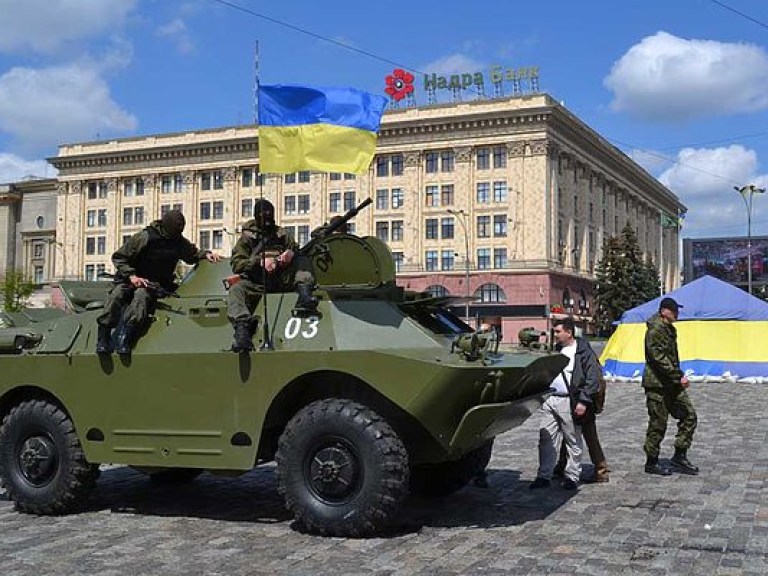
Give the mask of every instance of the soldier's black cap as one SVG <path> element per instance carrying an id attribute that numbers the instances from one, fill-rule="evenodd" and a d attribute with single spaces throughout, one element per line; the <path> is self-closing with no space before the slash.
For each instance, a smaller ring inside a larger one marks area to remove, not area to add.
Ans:
<path id="1" fill-rule="evenodd" d="M 666 309 L 671 311 L 677 314 L 680 308 L 683 308 L 683 305 L 679 304 L 677 301 L 670 297 L 665 297 L 660 301 L 659 309 Z"/>

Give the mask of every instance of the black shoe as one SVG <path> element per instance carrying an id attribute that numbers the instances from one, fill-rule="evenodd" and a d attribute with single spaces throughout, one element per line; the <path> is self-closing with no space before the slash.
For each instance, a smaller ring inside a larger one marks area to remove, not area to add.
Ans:
<path id="1" fill-rule="evenodd" d="M 564 490 L 570 491 L 574 491 L 578 489 L 578 483 L 568 478 L 567 478 L 562 481 L 561 486 Z"/>
<path id="2" fill-rule="evenodd" d="M 529 489 L 537 489 L 550 487 L 551 483 L 549 479 L 538 477 L 529 485 Z"/>
<path id="3" fill-rule="evenodd" d="M 111 335 L 111 327 L 99 324 L 98 326 L 97 339 L 95 351 L 98 354 L 111 354 L 112 350 Z"/>
<path id="4" fill-rule="evenodd" d="M 234 341 L 231 348 L 233 352 L 238 353 L 251 352 L 254 348 L 252 337 L 253 336 L 251 323 L 248 319 L 243 321 L 237 321 L 234 325 Z"/>
<path id="5" fill-rule="evenodd" d="M 699 475 L 699 468 L 690 463 L 690 462 L 687 458 L 686 451 L 676 450 L 674 455 L 670 460 L 673 469 L 681 473 L 689 475 Z"/>
<path id="6" fill-rule="evenodd" d="M 668 476 L 672 475 L 672 471 L 658 463 L 658 461 L 651 463 L 646 463 L 644 470 L 645 470 L 645 473 L 650 474 L 664 476 Z"/>
<path id="7" fill-rule="evenodd" d="M 127 324 L 122 324 L 119 329 L 116 338 L 115 352 L 119 355 L 131 355 L 133 333 L 133 329 L 131 325 Z"/>

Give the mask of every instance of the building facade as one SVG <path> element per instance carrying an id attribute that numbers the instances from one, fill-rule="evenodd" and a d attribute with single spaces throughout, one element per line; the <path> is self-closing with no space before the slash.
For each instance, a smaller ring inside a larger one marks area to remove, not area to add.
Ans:
<path id="1" fill-rule="evenodd" d="M 398 271 L 398 282 L 407 289 L 470 298 L 456 303 L 457 312 L 498 325 L 505 341 L 514 340 L 520 327 L 530 326 L 545 329 L 553 311 L 588 321 L 591 316 L 595 267 L 604 236 L 617 234 L 628 221 L 636 228 L 642 250 L 659 261 L 665 286 L 671 290 L 679 283 L 677 230 L 661 227 L 662 214 L 677 214 L 684 208 L 670 191 L 549 96 L 533 95 L 387 111 L 382 121 L 376 156 L 367 174 L 305 173 L 263 176 L 258 169 L 258 130 L 255 125 L 64 145 L 50 162 L 59 170 L 57 231 L 64 258 L 57 260 L 57 275 L 92 277 L 111 268 L 110 255 L 122 242 L 165 211 L 178 207 L 187 214 L 187 235 L 202 247 L 229 253 L 241 223 L 251 217 L 254 201 L 262 195 L 274 202 L 279 220 L 303 244 L 312 229 L 371 196 L 374 204 L 355 218 L 353 231 L 360 235 L 375 235 L 389 243 Z"/>
<path id="2" fill-rule="evenodd" d="M 56 216 L 58 192 L 56 179 L 30 179 L 18 182 L 0 185 L 0 271 L 19 270 L 29 279 L 39 285 L 46 285 L 54 279 L 56 255 L 61 253 L 56 237 L 57 221 Z"/>

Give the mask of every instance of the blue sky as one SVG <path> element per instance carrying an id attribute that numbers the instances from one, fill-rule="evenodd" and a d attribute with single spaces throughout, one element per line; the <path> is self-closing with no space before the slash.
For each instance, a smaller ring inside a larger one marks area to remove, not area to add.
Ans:
<path id="1" fill-rule="evenodd" d="M 52 176 L 56 173 L 42 159 L 54 155 L 59 143 L 249 123 L 253 120 L 254 44 L 260 42 L 262 83 L 298 83 L 353 86 L 381 94 L 394 61 L 416 72 L 416 103 L 426 103 L 421 72 L 487 71 L 493 66 L 540 66 L 541 87 L 672 189 L 690 207 L 684 230 L 685 236 L 716 236 L 747 233 L 744 203 L 732 187 L 748 184 L 768 186 L 768 3 L 763 0 L 720 0 L 759 22 L 754 22 L 709 0 L 648 0 L 637 2 L 552 0 L 548 2 L 424 0 L 390 0 L 373 4 L 350 0 L 269 2 L 256 0 L 227 0 L 231 3 L 378 56 L 370 57 L 243 12 L 215 0 L 0 0 L 0 183 L 30 175 Z M 754 197 L 753 234 L 768 234 L 768 196 Z"/>

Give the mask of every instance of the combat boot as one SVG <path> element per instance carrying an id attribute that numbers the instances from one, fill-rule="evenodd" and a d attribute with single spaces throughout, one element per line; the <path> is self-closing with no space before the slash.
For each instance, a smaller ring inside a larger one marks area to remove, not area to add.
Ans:
<path id="1" fill-rule="evenodd" d="M 312 286 L 308 284 L 297 284 L 297 288 L 298 298 L 295 306 L 293 310 L 294 315 L 299 316 L 309 316 L 317 314 L 318 299 L 312 294 Z"/>
<path id="2" fill-rule="evenodd" d="M 658 457 L 654 457 L 648 456 L 645 466 L 645 473 L 663 476 L 668 476 L 672 475 L 672 471 L 668 468 L 661 465 L 658 460 Z"/>
<path id="3" fill-rule="evenodd" d="M 678 449 L 676 448 L 673 456 L 670 461 L 675 470 L 684 474 L 693 475 L 698 475 L 699 471 L 699 468 L 693 465 L 687 458 L 686 450 Z"/>
<path id="4" fill-rule="evenodd" d="M 133 332 L 133 327 L 127 323 L 122 323 L 117 332 L 115 351 L 118 355 L 131 355 Z"/>
<path id="5" fill-rule="evenodd" d="M 234 341 L 231 348 L 233 352 L 238 353 L 249 352 L 253 350 L 254 346 L 252 340 L 253 335 L 251 321 L 246 319 L 247 320 L 239 320 L 234 323 Z"/>
<path id="6" fill-rule="evenodd" d="M 109 354 L 112 352 L 111 333 L 111 327 L 106 325 L 99 324 L 98 327 L 96 347 L 95 352 L 98 354 Z"/>

